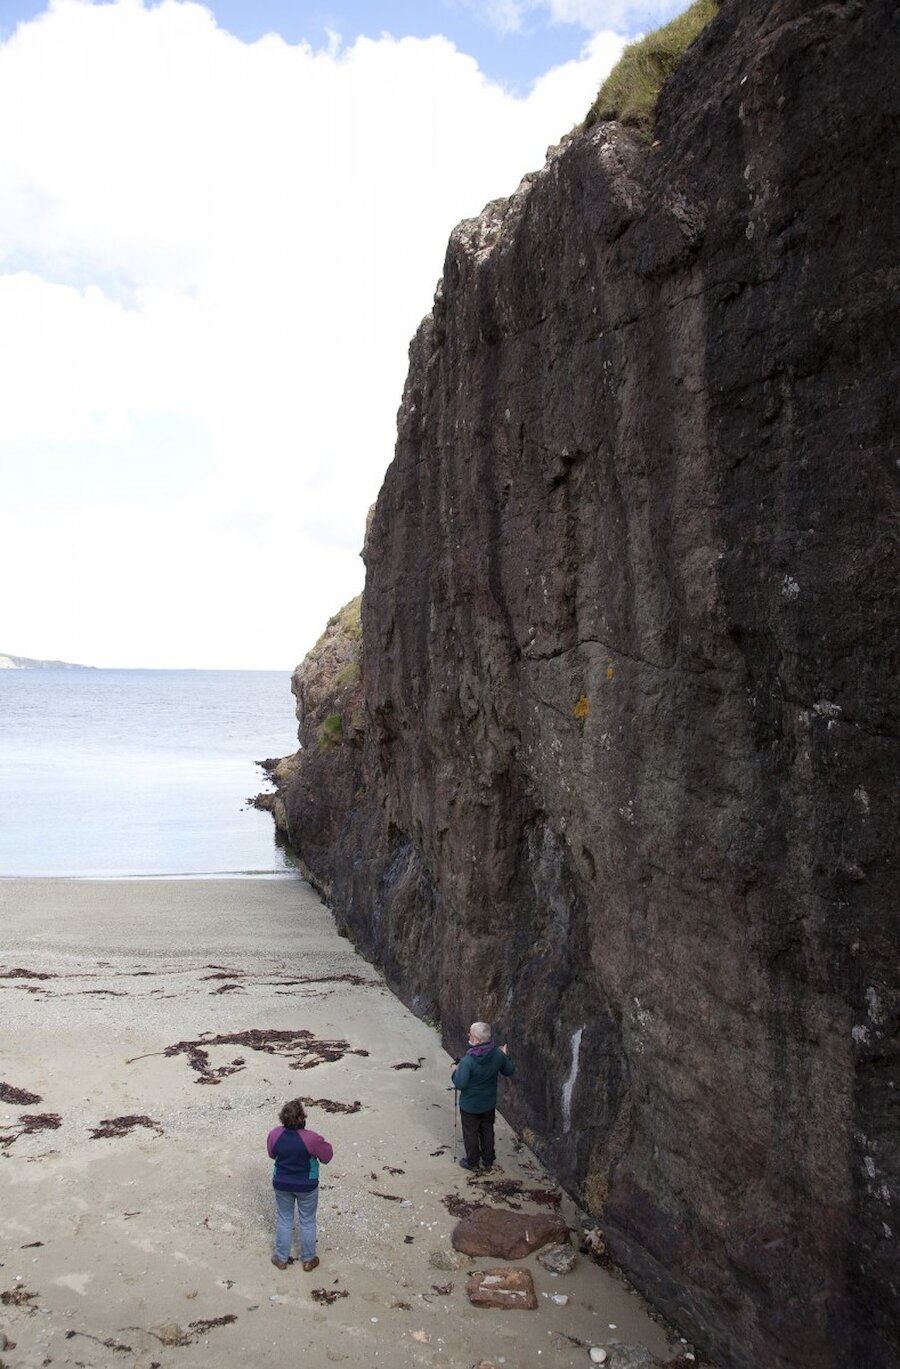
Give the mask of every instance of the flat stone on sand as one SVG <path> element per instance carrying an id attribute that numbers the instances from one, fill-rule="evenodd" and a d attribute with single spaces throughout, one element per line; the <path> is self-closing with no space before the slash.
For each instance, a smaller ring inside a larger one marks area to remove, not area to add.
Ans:
<path id="1" fill-rule="evenodd" d="M 451 1236 L 453 1247 L 472 1256 L 490 1256 L 505 1259 L 520 1259 L 543 1246 L 565 1244 L 568 1240 L 568 1229 L 564 1218 L 558 1214 L 543 1214 L 521 1213 L 486 1207 L 476 1210 L 457 1224 Z"/>
<path id="2" fill-rule="evenodd" d="M 467 1283 L 467 1292 L 470 1302 L 476 1306 L 492 1308 L 535 1310 L 538 1306 L 531 1273 L 526 1269 L 516 1268 L 495 1268 L 476 1271 L 469 1276 Z"/>

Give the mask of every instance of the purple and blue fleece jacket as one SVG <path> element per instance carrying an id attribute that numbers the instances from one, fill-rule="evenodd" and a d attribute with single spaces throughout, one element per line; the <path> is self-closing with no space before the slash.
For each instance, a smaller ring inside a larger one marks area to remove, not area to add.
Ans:
<path id="1" fill-rule="evenodd" d="M 290 1192 L 308 1192 L 318 1187 L 319 1162 L 326 1164 L 332 1160 L 333 1147 L 320 1135 L 308 1129 L 294 1130 L 278 1126 L 267 1134 L 267 1152 L 274 1161 L 273 1188 Z"/>

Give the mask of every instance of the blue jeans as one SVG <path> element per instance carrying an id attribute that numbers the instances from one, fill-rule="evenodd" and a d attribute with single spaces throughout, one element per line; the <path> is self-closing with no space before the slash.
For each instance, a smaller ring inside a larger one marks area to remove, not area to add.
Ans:
<path id="1" fill-rule="evenodd" d="M 290 1255 L 295 1201 L 298 1210 L 300 1259 L 305 1262 L 314 1258 L 316 1253 L 316 1217 L 318 1198 L 318 1186 L 309 1192 L 292 1192 L 274 1189 L 277 1209 L 277 1219 L 275 1243 L 275 1253 L 278 1260 L 287 1261 Z"/>

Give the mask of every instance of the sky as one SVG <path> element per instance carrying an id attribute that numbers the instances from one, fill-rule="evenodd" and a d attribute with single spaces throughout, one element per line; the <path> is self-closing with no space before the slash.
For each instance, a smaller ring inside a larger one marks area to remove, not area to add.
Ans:
<path id="1" fill-rule="evenodd" d="M 0 0 L 0 653 L 112 667 L 292 669 L 321 634 L 328 618 L 363 587 L 362 544 L 366 516 L 390 463 L 410 340 L 431 304 L 450 230 L 543 164 L 545 150 L 581 119 L 626 41 L 672 17 L 684 4 L 666 0 L 220 0 Z"/>

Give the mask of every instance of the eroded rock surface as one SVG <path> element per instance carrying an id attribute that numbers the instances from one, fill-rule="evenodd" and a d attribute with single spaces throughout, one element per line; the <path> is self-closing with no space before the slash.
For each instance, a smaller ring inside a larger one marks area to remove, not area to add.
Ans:
<path id="1" fill-rule="evenodd" d="M 890 450 L 899 381 L 888 294 L 896 281 L 895 6 L 884 1 L 727 0 L 664 90 L 652 148 L 616 125 L 601 125 L 553 150 L 544 169 L 453 233 L 435 306 L 413 342 L 396 448 L 367 536 L 361 680 L 303 724 L 303 765 L 283 793 L 286 824 L 306 866 L 357 943 L 417 1012 L 438 1018 L 455 1054 L 474 1018 L 497 1019 L 518 1065 L 504 1108 L 556 1174 L 600 1220 L 609 1251 L 691 1340 L 733 1369 L 896 1369 L 897 1140 L 888 1115 L 897 1082 L 896 883 L 896 468 Z M 343 716 L 341 743 L 320 747 L 316 729 L 336 711 Z"/>

